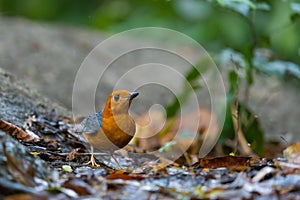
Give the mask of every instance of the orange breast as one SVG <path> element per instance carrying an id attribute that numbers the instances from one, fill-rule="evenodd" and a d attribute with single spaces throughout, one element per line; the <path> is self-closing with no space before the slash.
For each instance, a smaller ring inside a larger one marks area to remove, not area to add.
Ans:
<path id="1" fill-rule="evenodd" d="M 127 114 L 121 114 L 123 115 L 118 115 L 114 117 L 113 116 L 105 118 L 103 118 L 102 127 L 98 132 L 99 133 L 90 135 L 86 134 L 84 135 L 85 137 L 93 147 L 99 150 L 112 151 L 118 150 L 118 149 L 122 148 L 128 144 L 133 137 L 135 133 L 136 126 L 134 120 Z"/>

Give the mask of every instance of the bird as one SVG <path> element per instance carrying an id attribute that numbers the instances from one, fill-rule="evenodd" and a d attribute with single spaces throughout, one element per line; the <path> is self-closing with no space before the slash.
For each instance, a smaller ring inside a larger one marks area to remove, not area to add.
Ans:
<path id="1" fill-rule="evenodd" d="M 94 156 L 94 148 L 100 151 L 108 152 L 110 154 L 120 167 L 120 165 L 116 159 L 113 156 L 114 151 L 121 149 L 129 143 L 134 136 L 136 129 L 136 125 L 134 119 L 129 115 L 128 111 L 133 99 L 140 94 L 137 92 L 130 92 L 126 90 L 119 90 L 112 92 L 108 97 L 104 109 L 92 114 L 83 120 L 80 124 L 80 130 L 82 134 L 86 141 L 90 144 L 91 148 L 91 156 L 90 161 L 86 163 L 86 165 L 99 166 L 96 162 Z"/>

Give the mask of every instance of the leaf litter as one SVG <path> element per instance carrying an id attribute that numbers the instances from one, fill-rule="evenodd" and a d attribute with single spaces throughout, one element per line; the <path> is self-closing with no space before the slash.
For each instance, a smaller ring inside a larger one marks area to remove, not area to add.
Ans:
<path id="1" fill-rule="evenodd" d="M 0 177 L 1 188 L 10 188 L 10 192 L 4 194 L 4 199 L 62 199 L 85 198 L 122 199 L 230 199 L 251 199 L 255 198 L 264 199 L 276 198 L 287 199 L 296 199 L 300 197 L 299 143 L 290 146 L 284 152 L 284 158 L 276 158 L 272 159 L 253 157 L 228 156 L 209 158 L 202 158 L 192 165 L 172 162 L 164 158 L 146 152 L 134 146 L 128 146 L 123 150 L 116 152 L 116 157 L 123 167 L 119 170 L 118 166 L 110 156 L 99 153 L 95 155 L 101 166 L 93 168 L 84 165 L 90 157 L 88 145 L 83 142 L 75 131 L 77 123 L 67 117 L 59 116 L 53 109 L 44 113 L 34 113 L 30 115 L 22 128 L 3 120 L 0 121 L 0 129 L 8 135 L 14 138 L 24 145 L 29 153 L 27 156 L 43 160 L 48 167 L 43 168 L 39 165 L 27 162 L 27 158 L 20 159 L 8 150 L 8 140 L 2 139 L 2 149 L 5 157 L 2 163 L 6 163 L 7 175 L 12 182 L 6 182 Z M 40 171 L 48 171 L 45 175 L 40 175 Z M 12 183 L 18 183 L 13 188 Z"/>

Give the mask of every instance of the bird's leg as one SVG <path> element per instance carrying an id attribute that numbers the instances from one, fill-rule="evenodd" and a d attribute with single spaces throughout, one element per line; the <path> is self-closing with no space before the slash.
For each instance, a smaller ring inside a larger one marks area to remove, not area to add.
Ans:
<path id="1" fill-rule="evenodd" d="M 112 157 L 119 167 L 121 170 L 122 168 L 122 167 L 114 155 L 113 152 L 110 152 L 111 157 Z"/>
<path id="2" fill-rule="evenodd" d="M 92 145 L 91 147 L 91 157 L 89 162 L 85 163 L 85 165 L 90 165 L 91 164 L 93 166 L 98 166 L 96 167 L 100 166 L 100 165 L 96 163 L 94 156 L 94 149 Z"/>

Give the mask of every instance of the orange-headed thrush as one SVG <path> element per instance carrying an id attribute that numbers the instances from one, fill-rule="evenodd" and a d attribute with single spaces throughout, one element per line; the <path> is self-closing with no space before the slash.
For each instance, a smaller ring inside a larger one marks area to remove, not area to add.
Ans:
<path id="1" fill-rule="evenodd" d="M 98 166 L 94 158 L 94 148 L 98 150 L 109 152 L 112 156 L 114 151 L 122 148 L 128 144 L 135 134 L 136 128 L 135 122 L 128 112 L 130 106 L 132 101 L 140 93 L 134 92 L 130 92 L 126 90 L 118 90 L 113 92 L 108 96 L 105 107 L 103 110 L 91 115 L 84 119 L 81 123 L 81 127 L 83 134 L 84 138 L 91 144 L 91 156 L 90 161 L 86 164 L 90 164 L 93 166 Z"/>

